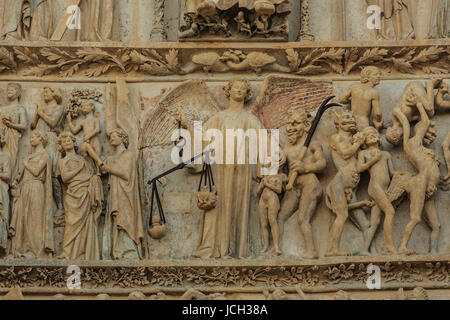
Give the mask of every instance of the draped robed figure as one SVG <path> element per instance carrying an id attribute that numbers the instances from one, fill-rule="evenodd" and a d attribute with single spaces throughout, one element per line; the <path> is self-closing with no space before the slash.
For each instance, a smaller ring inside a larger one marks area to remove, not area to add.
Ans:
<path id="1" fill-rule="evenodd" d="M 59 143 L 62 149 L 62 158 L 58 164 L 60 174 L 63 182 L 66 186 L 66 191 L 64 195 L 65 223 L 65 227 L 63 243 L 63 252 L 64 258 L 71 260 L 100 260 L 100 250 L 98 229 L 99 219 L 101 214 L 103 197 L 102 185 L 99 176 L 93 173 L 86 159 L 76 153 L 75 138 L 72 134 L 66 132 L 59 135 Z"/>
<path id="2" fill-rule="evenodd" d="M 232 257 L 245 258 L 248 254 L 250 205 L 253 179 L 257 174 L 257 164 L 249 164 L 249 143 L 244 138 L 238 146 L 236 138 L 233 150 L 226 141 L 226 129 L 241 129 L 245 132 L 249 129 L 262 129 L 263 126 L 259 119 L 244 108 L 244 102 L 251 97 L 251 89 L 248 81 L 241 79 L 235 79 L 229 83 L 226 89 L 226 93 L 230 98 L 230 104 L 229 108 L 218 113 L 207 121 L 203 128 L 205 132 L 209 129 L 218 129 L 222 134 L 224 139 L 222 149 L 223 163 L 225 163 L 227 154 L 234 153 L 236 164 L 217 164 L 217 157 L 221 156 L 216 145 L 215 150 L 216 163 L 213 164 L 214 179 L 218 194 L 216 207 L 213 215 L 205 213 L 198 247 L 194 256 L 206 258 L 228 258 Z M 244 153 L 245 157 L 245 164 L 237 164 L 237 156 Z M 193 169 L 198 171 L 198 167 Z"/>
<path id="3" fill-rule="evenodd" d="M 53 216 L 56 209 L 52 192 L 52 162 L 51 158 L 45 149 L 47 141 L 46 133 L 39 130 L 34 130 L 30 137 L 30 143 L 32 147 L 32 152 L 23 159 L 17 181 L 12 184 L 13 204 L 13 211 L 10 231 L 12 238 L 12 248 L 11 252 L 15 257 L 38 258 L 50 258 L 54 252 L 53 223 Z"/>
<path id="4" fill-rule="evenodd" d="M 132 151 L 128 149 L 129 142 L 129 138 L 127 134 L 124 130 L 118 128 L 109 132 L 109 140 L 113 150 L 112 155 L 106 158 L 100 167 L 103 172 L 109 174 L 109 197 L 108 206 L 106 214 L 103 234 L 102 259 L 133 259 L 135 260 L 143 258 L 143 246 L 144 234 L 142 213 L 139 192 L 138 172 L 136 160 Z"/>

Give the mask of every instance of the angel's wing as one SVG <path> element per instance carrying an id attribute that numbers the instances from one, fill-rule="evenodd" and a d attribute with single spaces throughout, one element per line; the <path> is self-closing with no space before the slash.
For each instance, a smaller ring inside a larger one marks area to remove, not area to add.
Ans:
<path id="1" fill-rule="evenodd" d="M 212 115 L 221 110 L 218 104 L 209 91 L 204 81 L 198 80 L 190 80 L 181 84 L 170 91 L 163 97 L 155 108 L 147 116 L 143 123 L 142 132 L 139 141 L 139 149 L 151 147 L 169 145 L 172 143 L 171 138 L 172 132 L 178 128 L 178 125 L 175 116 L 177 110 L 177 106 L 181 106 L 184 114 L 189 122 L 196 121 L 206 122 Z"/>
<path id="2" fill-rule="evenodd" d="M 261 88 L 260 93 L 256 99 L 250 110 L 253 113 L 259 118 L 266 128 L 271 129 L 282 127 L 286 122 L 289 109 L 294 108 L 304 108 L 309 112 L 313 111 L 320 106 L 321 102 L 333 92 L 333 86 L 331 82 L 317 81 L 312 81 L 302 78 L 269 75 L 265 78 Z"/>

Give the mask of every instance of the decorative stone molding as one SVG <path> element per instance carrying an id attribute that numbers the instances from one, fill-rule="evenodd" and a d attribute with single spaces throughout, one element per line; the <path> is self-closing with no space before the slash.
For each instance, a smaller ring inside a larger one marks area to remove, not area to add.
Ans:
<path id="1" fill-rule="evenodd" d="M 77 77 L 99 79 L 112 75 L 143 76 L 147 75 L 156 76 L 184 75 L 194 73 L 211 73 L 242 72 L 259 74 L 268 72 L 300 75 L 305 76 L 345 76 L 359 73 L 361 68 L 370 65 L 379 67 L 385 75 L 409 75 L 448 74 L 449 49 L 447 40 L 432 40 L 419 43 L 407 41 L 394 43 L 389 41 L 383 42 L 354 43 L 340 42 L 319 44 L 285 43 L 276 46 L 260 44 L 250 45 L 238 43 L 217 44 L 213 47 L 203 43 L 155 43 L 135 44 L 123 47 L 113 43 L 92 44 L 66 43 L 53 44 L 50 48 L 46 42 L 30 43 L 13 43 L 5 41 L 0 43 L 0 77 L 20 76 L 25 79 L 29 77 L 38 77 L 44 79 L 57 76 L 60 80 Z"/>
<path id="2" fill-rule="evenodd" d="M 12 288 L 17 285 L 23 288 L 42 288 L 49 291 L 56 288 L 65 288 L 68 275 L 66 271 L 68 266 L 74 264 L 80 266 L 82 289 L 111 289 L 115 288 L 132 289 L 146 289 L 195 288 L 201 291 L 219 287 L 222 292 L 249 289 L 253 291 L 265 288 L 288 288 L 300 285 L 310 291 L 319 292 L 333 290 L 345 290 L 352 286 L 364 288 L 368 277 L 367 268 L 371 263 L 381 268 L 382 289 L 396 289 L 408 286 L 420 286 L 426 288 L 448 288 L 450 284 L 450 263 L 445 257 L 428 255 L 411 257 L 353 257 L 345 259 L 338 258 L 314 260 L 267 260 L 249 261 L 243 260 L 217 261 L 198 260 L 174 261 L 159 261 L 121 262 L 101 261 L 97 262 L 81 261 L 38 261 L 10 260 L 2 261 L 0 267 L 0 288 Z"/>

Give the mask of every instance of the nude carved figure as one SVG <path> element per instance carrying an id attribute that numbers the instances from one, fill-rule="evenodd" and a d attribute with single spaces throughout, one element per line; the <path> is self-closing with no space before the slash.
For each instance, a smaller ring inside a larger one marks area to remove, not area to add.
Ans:
<path id="1" fill-rule="evenodd" d="M 345 104 L 350 104 L 350 109 L 356 117 L 358 129 L 361 131 L 370 125 L 370 119 L 373 113 L 373 124 L 379 131 L 383 126 L 383 122 L 379 99 L 379 93 L 375 87 L 380 83 L 381 71 L 376 67 L 370 66 L 364 68 L 361 72 L 361 83 L 352 85 L 351 87 L 346 90 L 340 98 L 340 103 Z"/>
<path id="2" fill-rule="evenodd" d="M 285 221 L 295 212 L 298 217 L 298 222 L 305 241 L 306 251 L 304 255 L 305 258 L 318 258 L 317 253 L 314 245 L 310 221 L 317 208 L 318 203 L 322 196 L 323 192 L 322 187 L 316 175 L 322 172 L 326 167 L 326 160 L 321 145 L 313 141 L 307 151 L 305 156 L 302 161 L 298 161 L 298 156 L 311 127 L 311 121 L 307 112 L 302 109 L 295 109 L 290 112 L 286 130 L 289 143 L 283 150 L 286 155 L 290 171 L 297 171 L 298 175 L 293 186 L 293 190 L 287 190 L 282 200 L 278 221 L 281 239 L 283 234 Z M 299 190 L 301 194 L 300 198 L 297 194 Z"/>

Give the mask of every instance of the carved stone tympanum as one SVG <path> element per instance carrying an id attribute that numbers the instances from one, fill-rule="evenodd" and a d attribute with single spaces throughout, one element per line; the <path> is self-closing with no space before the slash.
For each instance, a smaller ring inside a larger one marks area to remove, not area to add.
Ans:
<path id="1" fill-rule="evenodd" d="M 220 299 L 333 300 L 379 299 L 392 300 L 450 299 L 450 197 L 449 4 L 449 0 L 132 0 L 0 0 L 0 299 L 109 300 L 216 300 Z M 369 289 L 370 280 L 381 277 L 378 290 Z"/>

